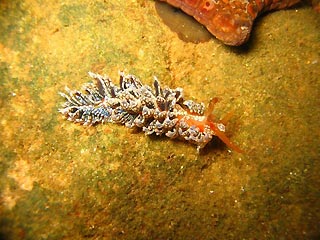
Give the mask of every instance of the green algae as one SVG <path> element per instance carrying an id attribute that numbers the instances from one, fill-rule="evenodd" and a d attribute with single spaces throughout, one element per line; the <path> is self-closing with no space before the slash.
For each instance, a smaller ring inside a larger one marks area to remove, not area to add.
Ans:
<path id="1" fill-rule="evenodd" d="M 83 16 L 87 15 L 87 6 L 83 4 L 74 4 L 70 5 L 62 5 L 58 16 L 61 22 L 64 26 L 67 26 L 71 24 L 71 23 L 78 22 L 83 18 Z"/>

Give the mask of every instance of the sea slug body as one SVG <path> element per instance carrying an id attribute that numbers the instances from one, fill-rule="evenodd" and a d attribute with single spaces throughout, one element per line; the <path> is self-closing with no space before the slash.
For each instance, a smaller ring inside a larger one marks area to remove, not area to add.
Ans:
<path id="1" fill-rule="evenodd" d="M 221 121 L 214 121 L 214 116 L 210 113 L 205 115 L 205 107 L 203 103 L 197 103 L 191 100 L 184 100 L 183 93 L 183 89 L 179 88 L 173 89 L 166 87 L 162 88 L 157 78 L 154 78 L 153 88 L 147 85 L 143 85 L 139 79 L 133 75 L 126 75 L 120 71 L 120 86 L 115 86 L 109 77 L 89 72 L 89 74 L 96 82 L 84 84 L 84 92 L 74 91 L 66 88 L 66 93 L 59 93 L 66 100 L 59 112 L 63 114 L 68 120 L 85 125 L 95 125 L 99 123 L 109 122 L 113 123 L 122 124 L 129 128 L 140 128 L 147 135 L 155 134 L 158 135 L 164 135 L 170 138 L 180 138 L 197 145 L 198 150 L 204 147 L 215 136 L 219 137 L 223 142 L 235 151 L 242 152 L 239 148 L 230 142 L 224 133 L 225 131 L 225 124 Z M 217 100 L 215 97 L 210 104 L 209 111 L 212 111 Z"/>

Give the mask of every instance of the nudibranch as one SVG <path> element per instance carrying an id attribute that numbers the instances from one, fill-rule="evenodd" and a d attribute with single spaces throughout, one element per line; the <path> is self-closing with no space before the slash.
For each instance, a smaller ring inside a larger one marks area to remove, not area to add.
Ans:
<path id="1" fill-rule="evenodd" d="M 212 111 L 217 99 L 216 97 L 210 102 L 208 111 L 205 112 L 205 107 L 203 103 L 197 103 L 191 100 L 184 100 L 182 88 L 172 89 L 168 87 L 161 87 L 160 83 L 156 77 L 154 79 L 153 88 L 147 85 L 143 85 L 141 81 L 134 75 L 126 75 L 120 71 L 120 87 L 115 86 L 109 77 L 89 72 L 89 74 L 95 81 L 92 83 L 88 83 L 83 86 L 83 91 L 71 90 L 66 87 L 66 93 L 59 93 L 66 100 L 59 112 L 63 114 L 68 120 L 85 125 L 94 125 L 101 123 L 108 122 L 122 124 L 129 128 L 140 128 L 147 135 L 155 134 L 158 135 L 164 135 L 170 138 L 179 138 L 197 145 L 198 150 L 206 146 L 215 135 L 219 138 L 228 146 L 232 149 L 238 152 L 242 152 L 241 149 L 232 143 L 225 134 L 225 123 L 226 119 L 219 121 L 215 121 Z"/>
<path id="2" fill-rule="evenodd" d="M 206 27 L 210 33 L 227 45 L 238 46 L 246 42 L 249 38 L 253 23 L 257 16 L 266 11 L 282 9 L 289 7 L 301 1 L 299 0 L 160 0 L 180 9 L 189 15 L 193 16 L 195 19 Z"/>

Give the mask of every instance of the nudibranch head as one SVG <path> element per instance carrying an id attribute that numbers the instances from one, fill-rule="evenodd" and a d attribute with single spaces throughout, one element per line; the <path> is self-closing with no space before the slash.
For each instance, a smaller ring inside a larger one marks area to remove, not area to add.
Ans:
<path id="1" fill-rule="evenodd" d="M 243 152 L 240 148 L 233 144 L 225 134 L 225 130 L 226 128 L 225 123 L 221 122 L 222 121 L 215 122 L 212 114 L 204 115 L 200 115 L 189 113 L 186 110 L 185 113 L 177 116 L 179 120 L 177 124 L 179 131 L 179 136 L 190 142 L 191 142 L 197 145 L 197 149 L 199 150 L 203 148 L 212 140 L 213 136 L 216 136 L 222 141 L 229 147 L 234 150 L 238 152 Z M 213 99 L 213 104 L 217 101 L 217 99 Z M 213 105 L 212 106 L 208 108 L 212 110 Z"/>

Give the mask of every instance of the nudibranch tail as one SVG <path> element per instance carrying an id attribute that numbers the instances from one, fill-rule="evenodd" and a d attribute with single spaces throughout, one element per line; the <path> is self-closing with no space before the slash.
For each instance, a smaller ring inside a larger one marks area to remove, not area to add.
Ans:
<path id="1" fill-rule="evenodd" d="M 213 114 L 205 115 L 205 108 L 203 103 L 197 103 L 191 100 L 184 100 L 183 89 L 179 88 L 173 89 L 161 86 L 157 78 L 154 79 L 153 88 L 143 84 L 135 75 L 126 75 L 120 71 L 120 86 L 115 86 L 109 77 L 89 72 L 89 74 L 96 82 L 83 85 L 84 92 L 74 91 L 66 88 L 66 93 L 59 93 L 66 100 L 59 112 L 63 114 L 68 120 L 85 125 L 95 125 L 101 123 L 108 122 L 122 124 L 129 128 L 140 128 L 147 135 L 155 134 L 158 135 L 165 135 L 170 138 L 179 138 L 197 145 L 199 149 L 203 148 L 215 136 L 219 137 L 228 146 L 238 152 L 242 152 L 239 148 L 230 142 L 224 133 L 225 129 L 225 125 L 221 122 L 215 122 Z M 213 110 L 213 106 L 218 101 L 215 97 L 210 104 L 209 111 Z"/>

